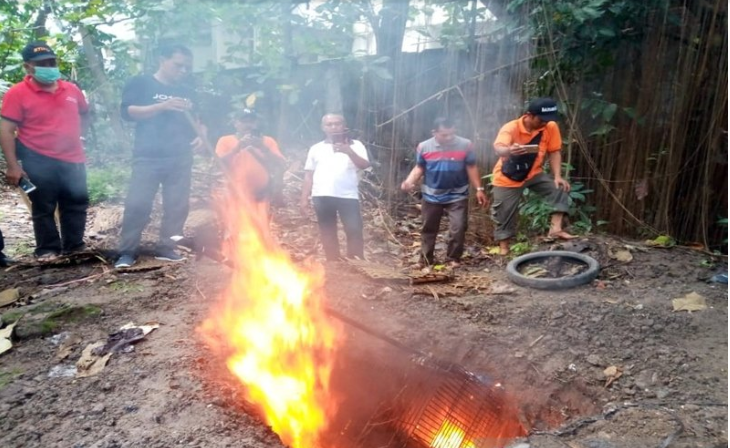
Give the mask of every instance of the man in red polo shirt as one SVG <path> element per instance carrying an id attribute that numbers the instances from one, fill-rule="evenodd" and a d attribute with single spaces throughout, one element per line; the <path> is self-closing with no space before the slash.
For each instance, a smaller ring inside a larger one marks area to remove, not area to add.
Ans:
<path id="1" fill-rule="evenodd" d="M 60 74 L 55 53 L 44 41 L 29 43 L 22 51 L 24 65 L 27 75 L 23 81 L 13 86 L 5 93 L 0 111 L 0 142 L 7 164 L 6 179 L 12 185 L 18 185 L 22 177 L 27 177 L 37 188 L 29 194 L 32 204 L 32 216 L 36 243 L 35 256 L 42 261 L 50 260 L 61 254 L 82 250 L 88 203 L 84 150 L 81 141 L 81 134 L 89 108 L 83 94 L 74 84 L 60 80 Z M 53 215 L 58 206 L 60 221 L 60 235 Z"/>

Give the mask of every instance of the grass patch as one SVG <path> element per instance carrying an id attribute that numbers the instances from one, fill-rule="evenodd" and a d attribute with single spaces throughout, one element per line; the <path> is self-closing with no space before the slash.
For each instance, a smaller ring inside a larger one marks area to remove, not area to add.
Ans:
<path id="1" fill-rule="evenodd" d="M 42 336 L 48 335 L 55 332 L 64 325 L 78 323 L 88 318 L 92 318 L 101 315 L 102 308 L 92 305 L 85 306 L 64 306 L 50 313 L 43 319 L 35 322 L 31 329 L 31 333 L 38 334 Z"/>
<path id="2" fill-rule="evenodd" d="M 2 315 L 2 321 L 5 323 L 11 323 L 17 321 L 22 315 L 26 314 L 25 318 L 21 321 L 15 329 L 16 336 L 20 339 L 26 339 L 34 337 L 42 337 L 53 333 L 65 325 L 78 323 L 91 318 L 101 315 L 102 311 L 100 307 L 94 305 L 76 306 L 71 306 L 66 304 L 48 303 L 43 303 L 29 310 L 22 310 L 9 311 Z"/>
<path id="3" fill-rule="evenodd" d="M 0 371 L 0 389 L 2 389 L 12 382 L 14 379 L 24 372 L 18 368 L 14 368 L 7 371 Z"/>
<path id="4" fill-rule="evenodd" d="M 8 255 L 12 257 L 28 256 L 34 253 L 35 246 L 33 242 L 28 242 L 18 241 L 14 246 L 7 251 Z"/>
<path id="5" fill-rule="evenodd" d="M 120 280 L 110 284 L 109 287 L 112 290 L 116 292 L 120 292 L 125 294 L 130 293 L 136 293 L 144 291 L 144 287 L 138 284 L 124 280 Z"/>
<path id="6" fill-rule="evenodd" d="M 94 205 L 106 201 L 113 201 L 120 200 L 125 194 L 131 174 L 131 169 L 127 166 L 115 165 L 111 166 L 90 167 L 87 172 L 87 185 L 90 204 Z"/>
<path id="7" fill-rule="evenodd" d="M 523 255 L 532 251 L 533 247 L 529 241 L 521 241 L 510 245 L 510 254 L 514 256 L 519 256 Z"/>
<path id="8" fill-rule="evenodd" d="M 9 311 L 5 313 L 0 316 L 0 321 L 2 322 L 3 326 L 11 324 L 17 321 L 25 312 L 23 311 L 13 310 L 15 311 Z"/>

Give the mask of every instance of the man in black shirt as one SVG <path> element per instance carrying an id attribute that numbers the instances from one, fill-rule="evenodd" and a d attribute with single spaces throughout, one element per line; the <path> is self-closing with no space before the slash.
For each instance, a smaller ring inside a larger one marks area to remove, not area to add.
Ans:
<path id="1" fill-rule="evenodd" d="M 125 119 L 136 122 L 136 128 L 131 181 L 125 204 L 118 258 L 115 264 L 116 268 L 128 267 L 135 263 L 142 232 L 149 222 L 154 198 L 162 185 L 163 215 L 155 258 L 170 261 L 180 261 L 185 259 L 174 250 L 176 237 L 182 237 L 183 227 L 188 215 L 193 151 L 202 144 L 191 122 L 196 100 L 194 89 L 183 82 L 192 69 L 192 52 L 181 44 L 160 49 L 160 60 L 158 70 L 152 75 L 142 75 L 132 78 L 125 87 L 122 96 L 121 113 Z"/>

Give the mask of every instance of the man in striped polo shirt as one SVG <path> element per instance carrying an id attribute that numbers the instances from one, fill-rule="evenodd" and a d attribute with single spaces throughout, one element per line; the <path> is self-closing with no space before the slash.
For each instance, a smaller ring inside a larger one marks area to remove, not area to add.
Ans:
<path id="1" fill-rule="evenodd" d="M 486 207 L 488 203 L 476 164 L 476 158 L 471 140 L 456 135 L 454 123 L 450 119 L 441 117 L 435 120 L 432 132 L 433 137 L 419 144 L 417 150 L 417 163 L 401 186 L 402 190 L 409 191 L 415 189 L 415 184 L 423 175 L 424 181 L 421 188 L 423 200 L 421 209 L 423 222 L 421 237 L 421 262 L 429 266 L 434 264 L 434 249 L 442 215 L 446 213 L 449 218 L 449 231 L 446 261 L 451 267 L 457 267 L 463 253 L 468 219 L 468 207 L 469 183 L 476 189 L 476 196 L 479 206 Z"/>

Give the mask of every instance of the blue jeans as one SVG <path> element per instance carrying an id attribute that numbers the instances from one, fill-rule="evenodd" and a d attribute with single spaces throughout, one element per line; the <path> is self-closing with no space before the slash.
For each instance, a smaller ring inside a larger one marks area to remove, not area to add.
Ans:
<path id="1" fill-rule="evenodd" d="M 162 193 L 163 214 L 158 243 L 158 248 L 174 248 L 175 244 L 169 237 L 183 235 L 183 228 L 189 212 L 189 202 L 191 179 L 192 160 L 189 156 L 178 158 L 134 158 L 130 186 L 126 197 L 119 251 L 120 255 L 136 255 L 141 239 L 142 232 L 149 222 L 155 196 L 161 185 Z"/>
<path id="2" fill-rule="evenodd" d="M 317 216 L 320 235 L 326 258 L 330 261 L 339 260 L 340 254 L 337 233 L 337 219 L 338 213 L 343 225 L 347 242 L 347 258 L 359 257 L 364 259 L 363 223 L 360 208 L 359 200 L 324 196 L 316 196 L 312 198 L 315 212 Z"/>

